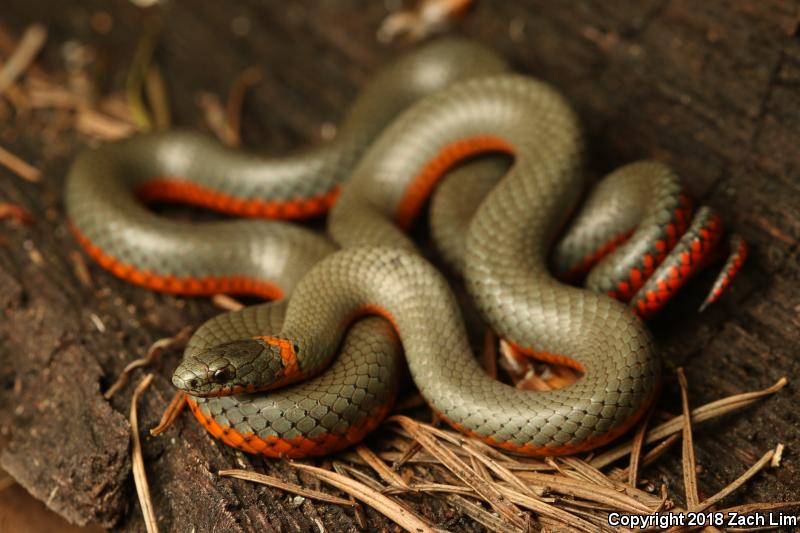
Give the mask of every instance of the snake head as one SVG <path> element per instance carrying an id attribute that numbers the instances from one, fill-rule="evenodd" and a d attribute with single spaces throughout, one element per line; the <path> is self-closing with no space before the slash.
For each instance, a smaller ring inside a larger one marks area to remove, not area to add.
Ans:
<path id="1" fill-rule="evenodd" d="M 289 378 L 297 372 L 297 368 L 294 345 L 290 342 L 272 337 L 257 337 L 250 339 L 241 339 L 220 344 L 192 354 L 187 354 L 174 372 L 172 381 L 176 387 L 194 396 L 208 397 L 253 392 L 270 388 L 287 383 Z"/>

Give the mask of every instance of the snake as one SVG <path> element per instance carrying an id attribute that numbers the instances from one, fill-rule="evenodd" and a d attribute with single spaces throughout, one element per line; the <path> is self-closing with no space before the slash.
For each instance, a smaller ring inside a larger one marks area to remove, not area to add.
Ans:
<path id="1" fill-rule="evenodd" d="M 89 151 L 75 161 L 67 180 L 66 203 L 74 234 L 87 253 L 117 276 L 150 289 L 193 296 L 221 292 L 252 294 L 276 301 L 217 316 L 197 330 L 173 376 L 173 384 L 189 393 L 189 408 L 212 435 L 245 452 L 293 458 L 330 453 L 359 441 L 382 421 L 397 393 L 397 375 L 402 352 L 419 392 L 437 414 L 455 428 L 503 449 L 530 455 L 558 455 L 593 449 L 626 432 L 647 410 L 658 390 L 660 364 L 655 344 L 641 318 L 656 312 L 693 273 L 708 263 L 722 236 L 721 217 L 706 207 L 695 216 L 674 172 L 663 163 L 648 161 L 626 165 L 595 186 L 572 224 L 564 229 L 587 184 L 579 119 L 564 98 L 546 83 L 507 71 L 506 64 L 491 52 L 469 41 L 450 39 L 419 48 L 378 74 L 357 99 L 335 143 L 286 158 L 267 158 L 225 148 L 184 131 L 134 137 Z M 439 180 L 447 174 L 451 192 L 477 175 L 491 178 L 464 203 L 435 200 L 431 213 L 436 240 L 448 241 L 446 227 L 452 228 L 448 253 L 487 323 L 522 354 L 576 368 L 583 378 L 565 388 L 544 392 L 522 391 L 487 376 L 473 356 L 457 302 L 444 276 L 417 252 L 406 233 Z M 237 220 L 199 224 L 167 220 L 142 207 L 141 201 L 184 201 L 236 215 L 296 219 L 320 214 L 333 205 L 327 225 L 335 245 L 310 230 L 275 220 Z M 706 303 L 718 298 L 744 260 L 746 245 L 740 239 Z M 585 288 L 564 282 L 587 274 Z"/>

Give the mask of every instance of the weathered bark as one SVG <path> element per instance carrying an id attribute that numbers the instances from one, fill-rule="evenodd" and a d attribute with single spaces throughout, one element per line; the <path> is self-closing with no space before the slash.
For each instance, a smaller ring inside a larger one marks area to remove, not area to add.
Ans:
<path id="1" fill-rule="evenodd" d="M 585 123 L 591 149 L 590 168 L 598 175 L 633 159 L 652 157 L 673 163 L 695 197 L 719 209 L 727 223 L 754 245 L 751 259 L 724 300 L 702 315 L 695 313 L 707 275 L 652 324 L 670 366 L 686 366 L 695 404 L 799 375 L 800 281 L 800 44 L 797 37 L 799 3 L 770 0 L 703 2 L 685 0 L 542 2 L 480 2 L 463 26 L 463 32 L 504 52 L 519 70 L 548 80 L 570 97 Z M 132 384 L 107 403 L 101 395 L 129 361 L 141 355 L 154 339 L 171 335 L 187 324 L 196 324 L 218 312 L 209 302 L 158 295 L 127 285 L 91 264 L 92 287 L 81 286 L 68 253 L 78 248 L 67 231 L 61 198 L 64 175 L 81 142 L 77 137 L 41 139 L 42 124 L 20 119 L 0 126 L 1 142 L 45 171 L 42 184 L 27 183 L 0 168 L 0 200 L 25 205 L 37 219 L 33 226 L 0 225 L 0 307 L 0 427 L 10 440 L 1 464 L 29 490 L 71 521 L 144 530 L 131 480 L 127 417 Z M 393 51 L 375 43 L 374 32 L 385 13 L 382 2 L 229 2 L 174 0 L 150 14 L 165 21 L 157 57 L 167 78 L 177 125 L 204 129 L 195 99 L 200 90 L 225 95 L 231 81 L 247 65 L 262 65 L 267 77 L 250 96 L 244 123 L 246 144 L 277 152 L 319 140 L 323 122 L 336 123 L 360 86 Z M 284 463 L 244 456 L 216 443 L 188 416 L 159 438 L 146 437 L 172 394 L 169 376 L 179 353 L 167 353 L 153 385 L 139 404 L 145 455 L 157 515 L 164 530 L 282 530 L 311 531 L 318 520 L 330 531 L 356 528 L 353 513 L 328 504 L 300 503 L 283 493 L 215 476 L 216 469 L 242 465 L 298 482 L 299 474 Z M 758 476 L 746 492 L 750 501 L 800 499 L 800 470 L 792 449 L 798 438 L 797 387 L 791 383 L 783 392 L 741 415 L 703 426 L 696 437 L 701 491 L 711 495 L 779 441 L 790 445 L 781 469 Z M 51 35 L 41 63 L 51 72 L 62 71 L 61 47 L 71 38 L 92 45 L 98 54 L 95 72 L 103 87 L 121 88 L 134 45 L 142 33 L 146 17 L 126 0 L 80 2 L 65 8 L 57 1 L 5 0 L 0 21 L 16 32 L 32 21 L 46 22 Z M 450 529 L 480 529 L 435 499 L 412 499 L 411 504 L 434 523 Z M 681 488 L 679 455 L 675 451 L 644 475 Z M 90 14 L 105 9 L 114 16 L 113 32 L 99 35 L 90 28 Z M 675 409 L 675 385 L 668 379 L 661 405 Z M 250 32 L 243 38 L 230 29 L 234 19 L 249 20 Z M 382 516 L 367 508 L 370 529 L 390 525 Z"/>

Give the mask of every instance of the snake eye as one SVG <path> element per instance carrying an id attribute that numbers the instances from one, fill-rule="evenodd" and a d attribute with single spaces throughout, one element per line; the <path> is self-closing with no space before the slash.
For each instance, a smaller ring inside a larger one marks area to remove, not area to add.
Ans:
<path id="1" fill-rule="evenodd" d="M 213 373 L 212 378 L 215 383 L 221 384 L 230 381 L 233 377 L 233 371 L 228 367 L 225 367 L 218 369 Z"/>

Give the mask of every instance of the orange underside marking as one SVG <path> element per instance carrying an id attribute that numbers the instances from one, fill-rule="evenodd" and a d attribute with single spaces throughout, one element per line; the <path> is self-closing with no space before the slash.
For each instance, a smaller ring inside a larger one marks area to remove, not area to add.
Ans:
<path id="1" fill-rule="evenodd" d="M 628 302 L 648 280 L 660 264 L 665 260 L 669 253 L 677 244 L 680 238 L 687 230 L 690 224 L 692 215 L 692 203 L 690 198 L 683 193 L 679 197 L 679 206 L 673 211 L 673 221 L 669 222 L 665 228 L 667 235 L 666 239 L 659 239 L 654 243 L 656 254 L 646 253 L 642 258 L 642 269 L 635 267 L 630 270 L 628 278 L 619 282 L 616 289 L 608 292 L 609 296 L 623 302 Z M 634 309 L 639 307 L 638 301 Z"/>
<path id="2" fill-rule="evenodd" d="M 730 284 L 731 281 L 736 275 L 741 268 L 748 255 L 748 247 L 746 241 L 741 240 L 738 245 L 731 259 L 729 259 L 730 264 L 727 269 L 723 277 L 720 281 L 718 286 L 714 288 L 712 295 L 708 299 L 708 303 L 712 303 L 719 299 L 722 294 Z"/>
<path id="3" fill-rule="evenodd" d="M 714 213 L 698 231 L 697 237 L 689 243 L 688 248 L 680 253 L 679 260 L 667 270 L 662 277 L 655 279 L 656 290 L 647 290 L 644 295 L 634 302 L 634 310 L 636 314 L 645 319 L 653 316 L 685 285 L 690 278 L 708 264 L 708 257 L 713 253 L 721 238 L 723 231 L 722 219 Z"/>
<path id="4" fill-rule="evenodd" d="M 192 296 L 205 296 L 222 293 L 241 295 L 250 295 L 270 300 L 277 300 L 283 298 L 283 291 L 276 285 L 244 276 L 210 277 L 197 278 L 189 276 L 183 277 L 157 274 L 152 272 L 138 269 L 132 265 L 121 262 L 116 258 L 107 254 L 83 235 L 73 226 L 72 231 L 79 243 L 91 258 L 118 277 L 128 282 L 159 292 Z"/>
<path id="5" fill-rule="evenodd" d="M 185 203 L 236 216 L 283 219 L 289 220 L 310 218 L 326 213 L 334 203 L 339 192 L 338 187 L 318 196 L 280 201 L 273 201 L 258 199 L 239 198 L 178 178 L 168 177 L 147 181 L 135 190 L 137 197 L 145 203 L 166 202 Z"/>
<path id="6" fill-rule="evenodd" d="M 395 219 L 398 225 L 404 229 L 408 229 L 427 200 L 439 179 L 456 164 L 470 157 L 486 153 L 501 152 L 513 155 L 513 146 L 503 139 L 493 136 L 477 136 L 472 138 L 457 141 L 444 147 L 435 158 L 433 158 L 409 184 L 397 209 Z"/>
<path id="7" fill-rule="evenodd" d="M 571 368 L 585 375 L 586 370 L 584 366 L 576 360 L 564 355 L 541 351 L 538 351 L 531 348 L 525 348 L 509 342 L 510 347 L 517 352 L 531 358 L 548 363 L 555 364 Z"/>
<path id="8" fill-rule="evenodd" d="M 233 428 L 220 425 L 216 420 L 203 414 L 196 402 L 187 396 L 187 403 L 190 409 L 197 419 L 212 435 L 228 445 L 249 453 L 262 455 L 273 458 L 288 458 L 295 459 L 311 456 L 325 455 L 342 449 L 360 441 L 378 426 L 386 416 L 394 402 L 394 397 L 368 415 L 363 423 L 350 426 L 343 434 L 331 433 L 326 433 L 314 438 L 300 436 L 290 439 L 284 439 L 276 436 L 260 437 L 252 433 L 241 433 Z"/>
<path id="9" fill-rule="evenodd" d="M 507 441 L 498 441 L 490 437 L 484 437 L 450 420 L 440 413 L 436 413 L 450 425 L 459 431 L 482 441 L 491 446 L 503 449 L 514 453 L 531 456 L 555 456 L 568 455 L 587 451 L 611 442 L 629 430 L 649 409 L 657 397 L 661 386 L 657 386 L 639 409 L 621 424 L 598 436 L 587 439 L 577 444 L 569 444 L 540 447 L 526 445 L 520 446 Z"/>
<path id="10" fill-rule="evenodd" d="M 303 380 L 308 376 L 301 371 L 293 345 L 291 341 L 271 336 L 260 336 L 255 337 L 271 345 L 276 346 L 280 349 L 280 354 L 283 364 L 283 372 L 282 377 L 269 384 L 267 388 L 261 390 L 266 390 L 278 388 Z"/>
<path id="11" fill-rule="evenodd" d="M 566 281 L 575 282 L 588 272 L 589 270 L 603 258 L 613 251 L 629 238 L 633 232 L 632 230 L 616 236 L 600 246 L 593 252 L 582 259 L 579 264 L 564 272 L 557 273 L 558 278 Z"/>

